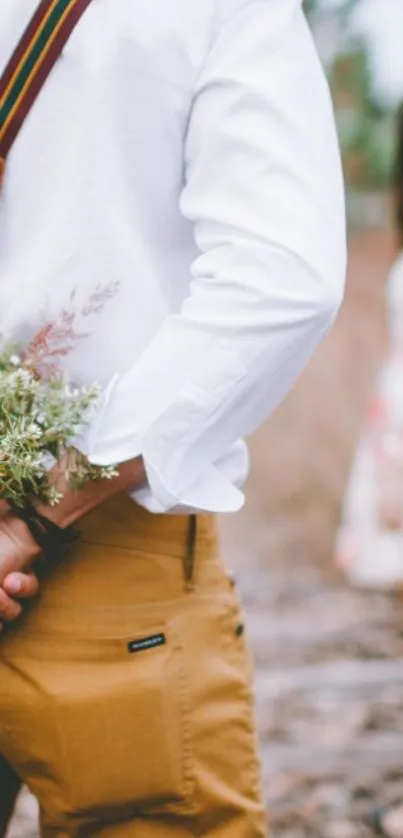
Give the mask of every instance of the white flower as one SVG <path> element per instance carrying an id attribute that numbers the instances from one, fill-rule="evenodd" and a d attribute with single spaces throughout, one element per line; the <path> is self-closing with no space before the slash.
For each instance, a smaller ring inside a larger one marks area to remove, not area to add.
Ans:
<path id="1" fill-rule="evenodd" d="M 98 383 L 94 383 L 84 389 L 84 392 L 95 397 L 99 396 L 101 393 L 101 388 L 99 384 Z"/>
<path id="2" fill-rule="evenodd" d="M 32 375 L 28 370 L 24 369 L 19 369 L 12 373 L 9 377 L 9 381 L 11 385 L 28 385 L 32 383 L 33 379 Z"/>
<path id="3" fill-rule="evenodd" d="M 24 500 L 29 492 L 55 506 L 63 497 L 56 488 L 50 484 L 49 473 L 60 457 L 74 445 L 74 438 L 85 424 L 89 412 L 101 391 L 98 385 L 82 387 L 74 386 L 64 376 L 56 374 L 41 379 L 23 363 L 24 356 L 10 351 L 0 354 L 3 368 L 0 372 L 0 458 L 1 462 L 0 489 L 3 497 L 19 501 Z M 90 465 L 83 456 L 78 468 L 67 468 L 66 480 L 73 487 L 104 477 L 111 480 L 115 473 L 113 467 L 99 468 Z"/>
<path id="4" fill-rule="evenodd" d="M 56 465 L 57 461 L 56 459 L 50 452 L 44 451 L 41 456 L 41 466 L 45 469 L 43 470 L 49 471 Z"/>
<path id="5" fill-rule="evenodd" d="M 36 436 L 40 436 L 42 435 L 42 431 L 40 427 L 35 423 L 32 423 L 27 429 L 29 433 Z"/>

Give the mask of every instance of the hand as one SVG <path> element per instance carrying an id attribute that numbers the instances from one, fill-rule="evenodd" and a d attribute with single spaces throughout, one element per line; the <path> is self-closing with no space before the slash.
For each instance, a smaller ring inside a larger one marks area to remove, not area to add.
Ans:
<path id="1" fill-rule="evenodd" d="M 15 620 L 20 614 L 22 609 L 21 603 L 15 600 L 27 598 L 34 595 L 37 591 L 38 585 L 35 575 L 29 570 L 33 560 L 39 555 L 40 550 L 25 524 L 12 513 L 9 508 L 2 505 L 0 517 L 0 631 L 2 622 Z"/>
<path id="2" fill-rule="evenodd" d="M 18 618 L 22 611 L 22 601 L 32 598 L 37 594 L 39 586 L 38 580 L 33 571 L 28 571 L 23 573 L 19 572 L 12 573 L 6 577 L 0 590 L 0 633 L 4 622 L 9 622 Z"/>
<path id="3" fill-rule="evenodd" d="M 31 534 L 26 524 L 9 509 L 1 511 L 0 520 L 0 586 L 8 574 L 25 570 L 31 566 L 33 562 L 40 554 L 41 550 Z"/>
<path id="4" fill-rule="evenodd" d="M 41 553 L 26 524 L 13 514 L 7 504 L 0 500 L 0 631 L 2 623 L 16 619 L 20 615 L 22 608 L 18 600 L 34 596 L 38 588 L 38 582 L 30 570 L 33 560 Z M 60 526 L 64 527 L 70 525 L 111 496 L 130 487 L 142 485 L 146 478 L 144 463 L 140 456 L 119 466 L 118 475 L 115 479 L 95 481 L 80 490 L 70 490 L 63 482 L 63 463 L 54 469 L 54 479 L 63 495 L 61 502 L 56 507 L 49 507 L 39 502 L 35 504 L 37 510 Z"/>
<path id="5" fill-rule="evenodd" d="M 95 480 L 78 489 L 71 489 L 66 483 L 64 475 L 64 467 L 65 461 L 63 461 L 53 469 L 53 481 L 62 496 L 61 501 L 52 507 L 38 501 L 34 503 L 36 510 L 54 523 L 63 528 L 71 525 L 92 510 L 114 495 L 132 488 L 142 486 L 146 481 L 146 472 L 142 457 L 137 457 L 129 461 L 120 464 L 117 469 L 117 476 L 112 479 L 104 479 Z"/>

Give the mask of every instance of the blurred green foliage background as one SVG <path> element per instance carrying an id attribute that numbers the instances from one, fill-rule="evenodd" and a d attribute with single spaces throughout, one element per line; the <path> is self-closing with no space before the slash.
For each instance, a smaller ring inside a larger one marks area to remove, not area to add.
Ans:
<path id="1" fill-rule="evenodd" d="M 351 22 L 361 0 L 345 0 L 336 5 L 324 3 L 320 0 L 305 0 L 305 6 L 315 39 L 331 85 L 343 155 L 344 168 L 348 190 L 352 192 L 377 192 L 389 189 L 394 143 L 394 108 L 377 94 L 372 74 L 369 43 L 353 29 Z"/>

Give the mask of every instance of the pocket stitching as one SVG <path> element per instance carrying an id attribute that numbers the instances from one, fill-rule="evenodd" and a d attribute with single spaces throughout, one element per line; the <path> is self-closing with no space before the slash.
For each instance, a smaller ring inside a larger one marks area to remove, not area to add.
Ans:
<path id="1" fill-rule="evenodd" d="M 180 707 L 182 727 L 181 743 L 182 749 L 182 769 L 184 788 L 183 801 L 169 804 L 165 808 L 173 813 L 191 813 L 195 810 L 194 795 L 196 778 L 195 773 L 193 741 L 190 719 L 191 714 L 190 709 L 190 697 L 187 682 L 183 645 L 176 627 L 170 620 L 168 624 L 171 635 L 174 641 L 174 648 L 177 654 L 177 675 L 179 680 L 181 696 L 180 701 L 181 707 Z"/>
<path id="2" fill-rule="evenodd" d="M 257 751 L 258 746 L 255 721 L 255 703 L 253 689 L 245 670 L 245 662 L 247 651 L 245 644 L 245 637 L 236 638 L 236 630 L 239 623 L 245 621 L 242 606 L 236 601 L 222 614 L 223 634 L 226 640 L 225 647 L 230 656 L 231 662 L 242 676 L 242 697 L 245 703 L 245 711 L 242 715 L 248 737 L 249 759 L 248 764 L 254 796 L 257 801 L 261 802 L 262 797 L 261 774 L 261 762 Z M 240 644 L 237 648 L 235 644 L 236 640 Z"/>

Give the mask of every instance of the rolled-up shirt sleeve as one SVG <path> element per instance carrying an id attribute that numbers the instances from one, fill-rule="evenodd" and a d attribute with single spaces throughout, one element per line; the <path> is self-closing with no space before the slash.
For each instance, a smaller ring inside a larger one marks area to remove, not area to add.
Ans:
<path id="1" fill-rule="evenodd" d="M 192 267 L 191 291 L 179 314 L 171 315 L 132 369 L 113 382 L 89 436 L 89 458 L 95 463 L 121 462 L 139 454 L 144 457 L 154 511 L 166 511 L 180 506 L 224 511 L 237 509 L 242 503 L 242 493 L 215 465 L 237 439 L 251 433 L 273 410 L 288 391 L 332 323 L 342 299 L 346 262 L 344 201 L 340 159 L 328 89 L 300 4 L 294 0 L 271 3 L 255 1 L 244 4 L 232 18 L 223 22 L 200 75 L 189 122 L 186 141 L 186 182 L 181 199 L 181 211 L 193 222 L 199 255 Z"/>

